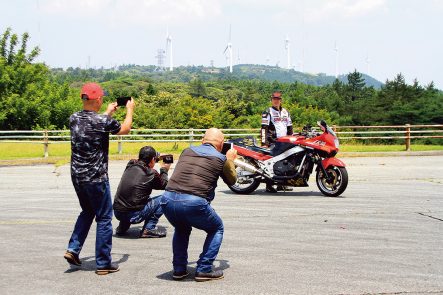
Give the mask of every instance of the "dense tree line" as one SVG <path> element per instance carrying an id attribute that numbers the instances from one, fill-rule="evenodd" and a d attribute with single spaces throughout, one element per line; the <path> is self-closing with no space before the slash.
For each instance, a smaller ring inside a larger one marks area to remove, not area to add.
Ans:
<path id="1" fill-rule="evenodd" d="M 130 95 L 137 99 L 134 128 L 206 128 L 212 126 L 223 128 L 257 128 L 260 124 L 260 115 L 264 109 L 270 105 L 269 96 L 275 90 L 283 91 L 283 104 L 290 112 L 295 125 L 300 126 L 313 123 L 319 119 L 324 119 L 333 124 L 344 125 L 419 124 L 443 124 L 443 95 L 432 83 L 424 87 L 416 81 L 411 85 L 406 84 L 404 78 L 400 73 L 392 80 L 388 80 L 379 88 L 367 85 L 364 75 L 356 71 L 348 74 L 345 80 L 336 80 L 326 85 L 319 86 L 315 83 L 289 82 L 281 79 L 272 81 L 258 78 L 254 73 L 247 77 L 232 76 L 222 69 L 210 71 L 202 67 L 180 67 L 171 72 L 159 72 L 155 66 L 144 67 L 132 65 L 122 66 L 115 69 L 49 69 L 45 64 L 33 62 L 39 51 L 38 47 L 27 52 L 28 33 L 23 34 L 21 38 L 7 29 L 0 38 L 0 129 L 5 130 L 17 129 L 66 128 L 70 114 L 82 107 L 78 91 L 85 81 L 97 81 L 110 93 L 105 102 L 114 101 L 117 96 Z M 120 111 L 115 115 L 120 118 L 124 115 L 124 111 Z"/>
<path id="2" fill-rule="evenodd" d="M 49 68 L 45 65 L 41 63 L 32 63 L 41 50 L 38 47 L 34 48 L 28 54 L 27 47 L 29 36 L 26 32 L 20 37 L 15 34 L 13 34 L 9 28 L 2 34 L 0 41 L 0 130 L 18 129 L 63 128 L 67 125 L 67 119 L 72 112 L 78 108 L 80 104 L 73 94 L 78 91 L 73 89 L 66 83 L 59 84 L 52 81 Z"/>

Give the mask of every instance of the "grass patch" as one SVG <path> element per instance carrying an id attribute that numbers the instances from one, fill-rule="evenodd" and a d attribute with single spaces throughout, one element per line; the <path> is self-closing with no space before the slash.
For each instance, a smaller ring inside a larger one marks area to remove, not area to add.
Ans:
<path id="1" fill-rule="evenodd" d="M 340 145 L 340 152 L 397 152 L 406 151 L 405 145 Z M 443 150 L 443 145 L 411 145 L 411 151 L 434 151 Z"/>
<path id="2" fill-rule="evenodd" d="M 175 143 L 171 142 L 124 142 L 122 145 L 122 155 L 118 153 L 118 142 L 110 142 L 109 153 L 111 158 L 122 159 L 137 157 L 140 148 L 146 145 L 152 145 L 159 153 L 169 153 L 178 156 L 185 148 L 189 147 L 189 142 L 179 142 Z M 37 158 L 44 158 L 44 145 L 40 143 L 16 143 L 18 142 L 10 143 L 0 142 L 0 160 L 30 159 Z M 49 144 L 48 149 L 49 158 L 57 158 L 57 161 L 64 161 L 64 157 L 69 160 L 71 153 L 70 146 L 70 142 L 65 142 L 61 143 Z"/>
<path id="3" fill-rule="evenodd" d="M 44 146 L 40 143 L 10 143 L 0 142 L 0 165 L 22 165 L 48 163 L 54 164 L 57 166 L 63 165 L 70 162 L 70 142 L 50 144 L 48 150 L 49 154 L 49 158 L 44 158 Z M 176 160 L 184 148 L 189 147 L 189 142 L 123 142 L 122 147 L 122 154 L 118 154 L 118 142 L 110 142 L 110 160 L 127 160 L 133 158 L 137 158 L 140 148 L 146 145 L 152 146 L 161 153 L 168 153 L 173 154 Z M 340 147 L 340 152 L 400 152 L 405 151 L 405 145 L 342 145 Z M 443 150 L 443 145 L 411 145 L 411 151 L 430 151 Z M 195 145 L 200 144 L 196 141 Z"/>

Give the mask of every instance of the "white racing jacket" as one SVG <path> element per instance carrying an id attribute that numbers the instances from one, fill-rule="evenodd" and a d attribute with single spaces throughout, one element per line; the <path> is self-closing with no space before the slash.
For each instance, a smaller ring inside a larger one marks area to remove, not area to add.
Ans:
<path id="1" fill-rule="evenodd" d="M 273 107 L 270 107 L 263 112 L 262 115 L 261 141 L 262 145 L 268 145 L 273 142 L 277 138 L 288 135 L 292 135 L 293 132 L 292 123 L 289 112 L 284 108 L 282 108 L 279 110 Z"/>

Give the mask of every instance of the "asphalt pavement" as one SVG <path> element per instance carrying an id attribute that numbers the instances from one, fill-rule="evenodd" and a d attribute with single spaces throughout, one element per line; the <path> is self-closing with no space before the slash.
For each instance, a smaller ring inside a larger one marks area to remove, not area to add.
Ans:
<path id="1" fill-rule="evenodd" d="M 132 226 L 127 237 L 114 237 L 112 254 L 114 261 L 119 263 L 121 270 L 114 274 L 99 276 L 95 274 L 95 223 L 93 225 L 80 257 L 84 266 L 72 269 L 62 258 L 80 208 L 70 180 L 69 166 L 44 165 L 0 167 L 0 294 L 272 294 L 443 294 L 443 155 L 433 156 L 342 158 L 348 166 L 349 184 L 342 197 L 332 198 L 321 196 L 312 176 L 310 186 L 276 194 L 266 193 L 262 184 L 253 195 L 234 195 L 220 180 L 213 206 L 222 218 L 225 226 L 224 240 L 214 268 L 224 270 L 225 278 L 218 281 L 199 283 L 190 278 L 180 282 L 171 281 L 173 229 L 163 216 L 158 224 L 168 230 L 168 236 L 162 239 L 137 239 L 140 226 Z M 193 274 L 205 235 L 200 230 L 192 230 L 189 249 L 189 268 Z M 122 161 L 111 161 L 109 170 L 111 191 L 115 192 L 126 163 Z M 162 193 L 154 190 L 154 195 Z"/>

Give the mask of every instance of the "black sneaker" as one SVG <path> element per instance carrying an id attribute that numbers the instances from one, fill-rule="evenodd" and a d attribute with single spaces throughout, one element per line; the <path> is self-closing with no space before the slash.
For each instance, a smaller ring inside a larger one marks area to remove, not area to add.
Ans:
<path id="1" fill-rule="evenodd" d="M 174 271 L 173 274 L 173 279 L 176 280 L 182 280 L 188 276 L 189 274 L 189 273 L 186 269 L 185 271 L 177 272 Z"/>
<path id="2" fill-rule="evenodd" d="M 120 222 L 116 229 L 116 235 L 121 236 L 125 235 L 130 226 L 122 226 L 121 222 Z"/>
<path id="3" fill-rule="evenodd" d="M 216 270 L 218 271 L 213 271 L 208 273 L 198 272 L 196 272 L 195 276 L 195 280 L 198 282 L 202 282 L 206 281 L 222 279 L 224 277 L 223 275 L 223 271 L 221 270 Z"/>
<path id="4" fill-rule="evenodd" d="M 140 238 L 161 238 L 166 237 L 166 231 L 162 231 L 157 228 L 156 229 L 150 230 L 146 229 L 142 230 L 140 234 Z"/>
<path id="5" fill-rule="evenodd" d="M 269 186 L 267 183 L 266 188 L 266 192 L 273 193 L 277 193 L 277 191 L 273 186 L 269 184 Z"/>
<path id="6" fill-rule="evenodd" d="M 119 266 L 116 264 L 110 263 L 112 264 L 108 266 L 103 268 L 97 268 L 96 273 L 98 275 L 106 275 L 110 273 L 118 272 L 119 270 Z"/>
<path id="7" fill-rule="evenodd" d="M 69 264 L 77 266 L 81 266 L 82 263 L 79 258 L 78 254 L 76 254 L 70 251 L 66 251 L 64 255 L 64 257 L 67 261 Z"/>
<path id="8" fill-rule="evenodd" d="M 286 186 L 278 185 L 277 187 L 277 191 L 293 191 L 293 188 Z"/>

